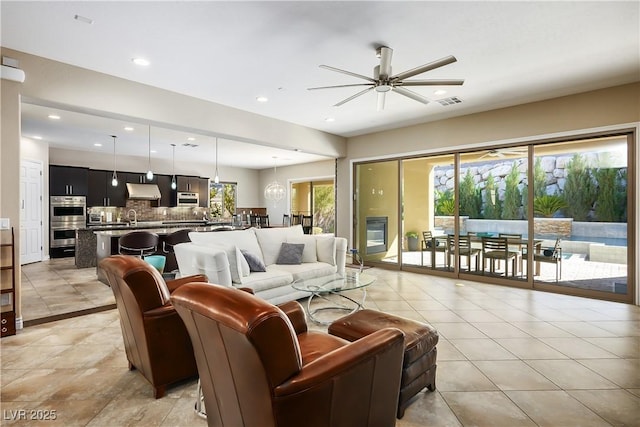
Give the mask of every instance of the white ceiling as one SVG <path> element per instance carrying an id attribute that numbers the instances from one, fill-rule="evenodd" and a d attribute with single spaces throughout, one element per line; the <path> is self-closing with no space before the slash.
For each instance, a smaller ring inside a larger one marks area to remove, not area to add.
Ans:
<path id="1" fill-rule="evenodd" d="M 529 2 L 396 1 L 380 2 L 343 1 L 251 2 L 93 2 L 13 2 L 1 1 L 2 46 L 22 51 L 339 135 L 350 136 L 566 95 L 640 80 L 640 28 L 638 1 L 608 2 L 587 1 Z M 388 94 L 385 111 L 376 111 L 376 95 L 371 92 L 337 108 L 331 105 L 359 91 L 359 87 L 308 91 L 308 87 L 361 83 L 357 78 L 319 68 L 321 63 L 371 77 L 376 64 L 375 47 L 383 45 L 393 48 L 392 68 L 395 74 L 452 54 L 459 61 L 415 77 L 420 79 L 465 78 L 464 86 L 411 88 L 432 100 L 454 96 L 464 102 L 446 107 L 434 102 L 424 105 L 395 93 Z M 274 155 L 295 163 L 311 161 L 301 153 L 274 150 L 238 150 L 235 142 L 221 141 L 220 161 L 231 159 L 234 152 L 240 152 L 237 166 L 260 168 L 272 166 Z M 51 122 L 42 118 L 42 107 L 25 108 L 23 135 L 52 131 Z M 145 57 L 152 63 L 144 69 L 131 63 L 134 57 Z M 147 132 L 143 130 L 143 144 L 128 144 L 146 153 Z M 74 20 L 75 14 L 92 19 L 93 25 Z M 181 141 L 187 136 L 183 131 L 166 137 Z M 268 96 L 268 103 L 257 103 L 256 96 Z M 67 134 L 64 144 L 76 144 L 75 139 Z M 435 89 L 447 89 L 446 95 L 433 95 Z M 53 147 L 64 142 L 51 140 Z"/>

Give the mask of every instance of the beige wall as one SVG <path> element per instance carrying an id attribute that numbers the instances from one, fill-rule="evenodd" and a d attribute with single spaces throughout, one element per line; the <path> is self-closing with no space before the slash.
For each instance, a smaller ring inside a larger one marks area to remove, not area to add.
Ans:
<path id="1" fill-rule="evenodd" d="M 20 203 L 19 175 L 20 161 L 20 96 L 21 84 L 6 80 L 0 80 L 1 102 L 1 129 L 0 134 L 1 138 L 0 153 L 0 217 L 9 218 L 10 224 L 14 229 L 16 244 L 15 248 L 16 254 L 20 254 L 20 241 L 19 237 L 20 217 L 19 207 Z M 16 318 L 20 319 L 21 315 L 20 304 L 20 292 L 21 272 L 18 260 L 16 260 Z"/>
<path id="2" fill-rule="evenodd" d="M 277 167 L 277 180 L 288 189 L 288 188 L 292 182 L 312 181 L 314 180 L 332 178 L 335 174 L 335 164 L 333 159 L 329 160 L 304 164 L 281 167 Z M 260 170 L 260 178 L 258 191 L 261 202 L 260 206 L 265 206 L 270 216 L 270 221 L 275 224 L 281 223 L 283 214 L 290 212 L 290 194 L 288 190 L 285 199 L 275 204 L 264 199 L 263 193 L 265 186 L 274 180 L 274 172 L 273 168 Z"/>
<path id="3" fill-rule="evenodd" d="M 58 104 L 71 110 L 113 117 L 124 116 L 139 119 L 152 125 L 178 129 L 195 130 L 212 135 L 288 149 L 300 149 L 306 152 L 338 157 L 346 155 L 345 139 L 325 132 L 255 114 L 112 76 L 8 49 L 2 47 L 1 54 L 17 59 L 26 76 L 21 95 L 35 100 Z"/>
<path id="4" fill-rule="evenodd" d="M 638 146 L 638 135 L 640 127 L 640 82 L 625 85 L 480 113 L 403 128 L 350 138 L 347 142 L 348 156 L 338 162 L 338 204 L 337 225 L 338 235 L 353 240 L 352 219 L 354 202 L 352 200 L 353 164 L 362 160 L 372 160 L 430 153 L 443 153 L 475 147 L 532 142 L 550 138 L 594 132 L 634 129 L 636 133 L 634 162 L 637 170 L 640 157 Z M 635 274 L 636 304 L 640 304 L 640 276 Z M 636 173 L 635 199 L 640 201 L 640 174 Z M 637 244 L 640 240 L 640 230 L 631 226 Z M 640 224 L 640 208 L 635 211 L 635 223 Z M 635 265 L 640 265 L 640 251 L 636 251 Z"/>
<path id="5" fill-rule="evenodd" d="M 349 239 L 351 235 L 352 195 L 351 187 L 353 180 L 351 171 L 353 162 L 365 159 L 388 158 L 413 154 L 442 152 L 469 147 L 496 144 L 504 142 L 519 142 L 534 141 L 547 136 L 564 133 L 579 133 L 589 129 L 619 125 L 625 127 L 640 120 L 640 83 L 626 85 L 538 102 L 397 129 L 348 138 L 348 158 L 339 160 L 338 181 L 338 213 L 337 224 L 338 234 Z"/>

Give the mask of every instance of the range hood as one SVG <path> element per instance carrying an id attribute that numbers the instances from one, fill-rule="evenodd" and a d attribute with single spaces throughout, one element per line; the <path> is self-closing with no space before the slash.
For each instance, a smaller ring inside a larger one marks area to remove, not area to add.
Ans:
<path id="1" fill-rule="evenodd" d="M 127 183 L 128 198 L 136 200 L 157 200 L 161 198 L 161 194 L 159 188 L 156 184 L 139 184 Z"/>

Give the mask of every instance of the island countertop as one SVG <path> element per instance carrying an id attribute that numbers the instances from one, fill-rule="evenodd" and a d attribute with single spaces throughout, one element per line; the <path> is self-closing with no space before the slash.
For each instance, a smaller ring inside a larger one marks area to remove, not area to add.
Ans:
<path id="1" fill-rule="evenodd" d="M 168 234 L 178 230 L 187 228 L 194 231 L 203 232 L 225 230 L 238 230 L 246 228 L 244 227 L 234 227 L 227 225 L 198 225 L 196 226 L 188 224 L 171 224 L 169 225 L 165 224 L 161 226 L 137 227 L 109 228 L 94 230 L 93 233 L 99 236 L 119 237 L 134 231 L 143 230 L 158 234 L 160 236 Z"/>

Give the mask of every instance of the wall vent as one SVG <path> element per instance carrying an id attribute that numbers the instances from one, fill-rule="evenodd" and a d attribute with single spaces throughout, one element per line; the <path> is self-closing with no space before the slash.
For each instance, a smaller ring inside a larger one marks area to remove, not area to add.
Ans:
<path id="1" fill-rule="evenodd" d="M 438 100 L 439 103 L 444 106 L 452 105 L 462 103 L 462 101 L 460 98 L 456 97 L 448 97 L 450 98 L 446 98 Z"/>

